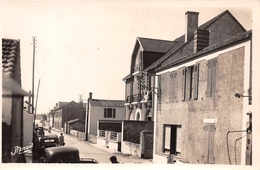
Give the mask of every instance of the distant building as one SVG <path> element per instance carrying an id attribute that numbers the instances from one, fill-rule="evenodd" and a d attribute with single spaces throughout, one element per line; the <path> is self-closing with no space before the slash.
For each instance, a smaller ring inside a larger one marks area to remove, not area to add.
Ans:
<path id="1" fill-rule="evenodd" d="M 89 107 L 87 107 L 87 111 L 86 113 L 87 115 L 88 113 L 86 121 L 89 123 L 86 123 L 87 127 L 86 127 L 88 134 L 88 140 L 91 141 L 95 142 L 96 140 L 97 134 L 99 127 L 98 125 L 102 124 L 111 124 L 114 126 L 112 127 L 119 126 L 121 130 L 122 119 L 123 121 L 124 119 L 125 109 L 124 104 L 124 100 L 114 100 L 94 99 L 92 97 L 92 93 L 90 93 L 89 96 Z M 109 130 L 111 129 L 106 129 Z"/>
<path id="2" fill-rule="evenodd" d="M 69 129 L 67 125 L 68 122 L 72 120 L 76 119 L 83 120 L 81 121 L 85 122 L 85 116 L 86 104 L 78 103 L 74 102 L 76 101 L 72 101 L 70 102 L 61 102 L 57 103 L 55 108 L 54 110 L 53 123 L 53 127 L 59 129 L 64 129 L 62 130 L 66 133 L 69 133 Z"/>

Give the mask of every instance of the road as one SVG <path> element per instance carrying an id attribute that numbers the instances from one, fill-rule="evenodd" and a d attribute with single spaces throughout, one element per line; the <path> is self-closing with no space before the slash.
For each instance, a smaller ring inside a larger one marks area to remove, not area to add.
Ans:
<path id="1" fill-rule="evenodd" d="M 89 142 L 85 141 L 81 141 L 77 139 L 77 138 L 70 135 L 66 134 L 63 133 L 65 141 L 65 146 L 73 146 L 79 149 L 80 153 L 80 157 L 91 158 L 92 158 L 96 159 L 99 163 L 103 164 L 104 163 L 110 163 L 110 162 L 109 158 L 114 155 L 115 156 L 116 156 L 119 162 L 125 164 L 129 164 L 127 163 L 134 164 L 150 164 L 153 162 L 150 160 L 137 158 L 137 157 L 130 156 L 126 156 L 123 154 L 119 152 L 111 151 L 107 149 L 97 145 L 98 144 L 92 144 Z M 60 136 L 61 131 L 53 129 L 51 130 L 51 134 L 55 134 L 59 136 Z M 45 135 L 47 135 L 50 133 L 47 131 L 45 131 Z"/>

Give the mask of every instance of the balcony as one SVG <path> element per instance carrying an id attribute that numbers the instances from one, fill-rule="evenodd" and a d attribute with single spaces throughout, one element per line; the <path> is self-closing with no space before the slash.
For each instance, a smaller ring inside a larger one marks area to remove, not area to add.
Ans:
<path id="1" fill-rule="evenodd" d="M 129 95 L 131 96 L 127 96 L 125 101 L 125 105 L 128 105 L 132 103 L 133 101 L 133 95 Z"/>
<path id="2" fill-rule="evenodd" d="M 142 99 L 142 94 L 140 93 L 136 94 L 134 94 L 133 97 L 133 103 L 136 103 L 141 101 Z"/>

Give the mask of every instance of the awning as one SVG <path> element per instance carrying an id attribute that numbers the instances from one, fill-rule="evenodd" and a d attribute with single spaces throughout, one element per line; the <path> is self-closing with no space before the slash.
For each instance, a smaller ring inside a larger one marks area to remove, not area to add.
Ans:
<path id="1" fill-rule="evenodd" d="M 28 93 L 22 89 L 20 85 L 12 78 L 8 76 L 3 73 L 2 74 L 2 97 L 6 97 L 19 96 L 29 96 L 29 93 Z"/>

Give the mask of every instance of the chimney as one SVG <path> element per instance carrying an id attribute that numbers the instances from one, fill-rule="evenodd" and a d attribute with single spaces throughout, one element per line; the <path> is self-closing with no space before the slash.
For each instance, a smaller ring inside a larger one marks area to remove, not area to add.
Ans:
<path id="1" fill-rule="evenodd" d="M 90 92 L 89 95 L 89 99 L 92 99 L 92 92 Z"/>
<path id="2" fill-rule="evenodd" d="M 199 30 L 195 31 L 194 36 L 194 53 L 196 53 L 200 51 L 204 48 L 208 46 L 209 46 L 209 30 L 205 30 L 197 29 Z"/>
<path id="3" fill-rule="evenodd" d="M 198 12 L 194 12 L 188 11 L 185 13 L 186 17 L 185 30 L 185 41 L 186 43 L 188 39 L 192 36 L 193 36 L 195 31 L 197 30 L 198 26 L 198 17 L 199 13 Z"/>

